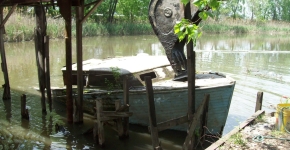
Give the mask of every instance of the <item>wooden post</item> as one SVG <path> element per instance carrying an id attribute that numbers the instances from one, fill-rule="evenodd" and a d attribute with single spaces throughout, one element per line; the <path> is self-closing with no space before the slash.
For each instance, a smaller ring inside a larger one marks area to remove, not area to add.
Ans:
<path id="1" fill-rule="evenodd" d="M 24 93 L 21 97 L 21 115 L 23 119 L 29 119 L 29 116 L 28 109 L 26 109 L 26 96 Z"/>
<path id="2" fill-rule="evenodd" d="M 51 91 L 50 76 L 50 63 L 49 48 L 49 36 L 45 36 L 44 39 L 44 43 L 45 59 L 45 78 L 47 97 L 49 104 L 49 109 L 51 113 L 52 110 L 52 102 Z"/>
<path id="3" fill-rule="evenodd" d="M 187 64 L 188 82 L 188 120 L 192 120 L 193 113 L 195 112 L 195 74 L 195 53 L 193 50 L 193 42 L 191 41 L 186 45 L 187 51 Z M 189 3 L 185 6 L 185 10 L 184 13 L 185 19 L 191 19 L 191 4 Z M 193 146 L 194 146 L 195 140 L 193 137 L 189 143 L 191 143 L 192 144 L 188 147 Z M 189 123 L 189 127 L 190 129 L 190 125 Z"/>
<path id="4" fill-rule="evenodd" d="M 103 121 L 101 121 L 101 114 L 103 110 L 102 101 L 103 100 L 98 100 L 96 101 L 97 117 L 97 124 L 98 124 L 97 126 L 98 130 L 97 128 L 98 134 L 98 141 L 100 146 L 104 146 L 105 138 L 104 134 Z"/>
<path id="5" fill-rule="evenodd" d="M 45 90 L 46 82 L 45 84 L 46 78 L 45 79 L 44 55 L 45 55 L 44 50 L 44 37 L 46 34 L 46 22 L 45 11 L 43 7 L 38 5 L 36 6 L 35 7 L 36 22 L 35 37 L 35 46 L 36 56 L 36 60 L 38 71 L 39 87 L 41 94 L 41 101 L 42 111 L 45 115 L 46 114 L 45 95 Z"/>
<path id="6" fill-rule="evenodd" d="M 0 7 L 0 24 L 3 24 L 3 28 L 1 25 L 0 30 L 0 45 L 1 61 L 2 59 L 1 66 L 4 77 L 4 80 L 5 84 L 1 86 L 5 89 L 4 90 L 2 99 L 4 100 L 8 100 L 11 99 L 10 88 L 10 86 L 8 72 L 7 66 L 6 57 L 4 46 L 4 30 L 3 13 L 3 7 Z"/>
<path id="7" fill-rule="evenodd" d="M 145 76 L 145 80 L 147 96 L 148 100 L 149 112 L 149 120 L 151 136 L 152 144 L 154 150 L 161 150 L 162 148 L 159 141 L 158 136 L 158 131 L 156 119 L 156 114 L 155 110 L 154 97 L 153 92 L 152 81 L 150 76 Z"/>
<path id="8" fill-rule="evenodd" d="M 257 112 L 257 111 L 262 109 L 263 93 L 264 92 L 258 92 L 257 95 L 256 103 L 255 112 Z"/>
<path id="9" fill-rule="evenodd" d="M 193 42 L 191 41 L 186 45 L 187 51 L 187 62 L 188 84 L 188 114 L 190 118 L 192 115 L 195 111 L 195 53 L 193 50 Z M 190 3 L 189 3 L 185 6 L 185 9 L 184 14 L 186 19 L 191 19 L 191 12 Z"/>
<path id="10" fill-rule="evenodd" d="M 129 103 L 129 89 L 127 77 L 126 75 L 123 80 L 123 87 L 124 97 L 123 95 L 124 101 L 124 105 L 127 105 L 128 107 Z M 124 126 L 123 124 L 124 132 L 124 138 L 130 137 L 129 136 L 129 117 L 125 117 L 124 120 Z M 129 109 L 126 111 L 129 112 Z"/>
<path id="11" fill-rule="evenodd" d="M 84 85 L 83 80 L 83 68 L 82 63 L 83 59 L 82 46 L 82 21 L 84 13 L 83 0 L 81 0 L 81 5 L 76 7 L 76 36 L 77 62 L 77 90 L 78 96 L 76 101 L 75 102 L 74 121 L 76 123 L 83 123 L 83 112 L 82 108 L 83 104 L 83 89 Z"/>
<path id="12" fill-rule="evenodd" d="M 208 108 L 209 98 L 209 94 L 206 94 L 202 102 L 199 106 L 196 112 L 194 113 L 192 121 L 190 124 L 190 127 L 184 143 L 183 148 L 185 150 L 190 150 L 194 149 L 194 147 L 195 143 L 191 143 L 195 137 L 194 132 L 197 126 L 200 122 L 200 116 L 204 111 L 204 109 L 208 109 L 207 106 Z"/>
<path id="13" fill-rule="evenodd" d="M 205 96 L 205 101 L 207 101 L 204 107 L 204 108 L 201 119 L 201 123 L 200 128 L 201 128 L 200 133 L 199 135 L 202 137 L 201 142 L 202 145 L 205 141 L 205 136 L 206 138 L 205 134 L 206 132 L 205 127 L 207 127 L 208 110 L 209 104 L 210 96 L 211 95 L 207 94 Z M 196 137 L 199 138 L 201 137 Z"/>
<path id="14" fill-rule="evenodd" d="M 66 63 L 66 75 L 65 73 L 66 79 L 66 98 L 67 116 L 67 122 L 69 123 L 73 123 L 73 107 L 72 88 L 72 45 L 71 38 L 72 40 L 71 29 L 71 11 L 72 1 L 66 0 L 62 0 L 64 1 L 58 1 L 58 3 L 57 3 L 59 7 L 61 15 L 62 15 L 65 21 L 65 25 L 66 35 L 65 39 Z"/>
<path id="15" fill-rule="evenodd" d="M 116 120 L 116 126 L 118 134 L 118 135 L 120 139 L 123 138 L 124 134 L 123 123 L 122 122 L 122 118 L 121 117 L 117 119 Z M 115 103 L 115 110 L 117 111 L 121 106 L 121 101 L 120 100 L 116 100 Z"/>

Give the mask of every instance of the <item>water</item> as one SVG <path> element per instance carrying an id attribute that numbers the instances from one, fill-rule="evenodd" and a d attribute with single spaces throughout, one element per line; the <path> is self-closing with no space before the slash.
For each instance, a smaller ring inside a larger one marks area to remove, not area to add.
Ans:
<path id="1" fill-rule="evenodd" d="M 224 129 L 224 135 L 240 123 L 249 117 L 254 113 L 257 91 L 264 91 L 263 107 L 262 109 L 268 112 L 275 111 L 274 106 L 279 103 L 282 95 L 286 95 L 290 96 L 290 89 L 289 85 L 290 81 L 290 68 L 288 64 L 290 63 L 290 38 L 286 36 L 256 35 L 254 36 L 208 35 L 204 35 L 197 43 L 196 49 L 197 71 L 217 71 L 229 75 L 237 81 L 226 125 Z M 35 88 L 38 88 L 38 80 L 35 59 L 34 42 L 21 42 L 19 43 L 5 43 L 6 56 L 7 60 L 12 97 L 11 101 L 4 101 L 0 102 L 0 149 L 43 149 L 102 149 L 93 140 L 91 134 L 85 135 L 82 134 L 93 126 L 89 116 L 85 115 L 84 120 L 84 124 L 78 125 L 74 125 L 66 124 L 65 106 L 55 103 L 52 112 L 45 116 L 41 115 L 40 94 Z M 151 55 L 165 55 L 163 48 L 155 36 L 122 36 L 120 37 L 92 37 L 83 39 L 83 46 L 84 52 L 83 59 L 115 57 L 120 56 L 133 56 L 139 53 L 147 53 Z M 105 133 L 106 145 L 105 149 L 138 149 L 142 150 L 147 149 L 151 149 L 151 140 L 146 127 L 130 125 L 130 138 L 122 141 L 118 139 L 116 132 L 110 129 L 106 129 Z M 50 42 L 50 55 L 51 87 L 63 87 L 61 67 L 65 66 L 65 44 L 63 39 L 52 39 Z M 170 131 L 160 132 L 160 138 L 163 148 L 172 150 L 176 149 L 180 149 L 186 135 L 184 132 Z M 29 107 L 30 121 L 21 120 L 20 109 L 20 97 L 23 93 L 27 95 L 27 106 Z M 66 133 L 57 133 L 53 127 L 57 123 L 65 126 Z M 76 62 L 76 54 L 75 45 L 73 45 L 73 62 Z M 0 76 L 0 82 L 4 84 L 3 73 Z M 2 97 L 3 89 L 0 89 L 0 97 Z"/>

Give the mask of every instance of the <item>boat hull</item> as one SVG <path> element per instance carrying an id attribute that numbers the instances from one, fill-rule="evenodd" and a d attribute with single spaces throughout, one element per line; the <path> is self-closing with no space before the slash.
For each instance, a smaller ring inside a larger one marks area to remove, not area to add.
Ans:
<path id="1" fill-rule="evenodd" d="M 207 126 L 207 133 L 214 134 L 221 134 L 227 118 L 235 85 L 235 81 L 230 84 L 219 86 L 203 87 L 199 87 L 195 88 L 195 108 L 196 110 L 204 98 L 204 94 L 210 94 L 210 98 L 208 111 Z M 157 122 L 163 122 L 165 121 L 187 115 L 188 103 L 188 88 L 172 88 L 170 89 L 154 89 L 154 99 L 155 103 L 156 115 Z M 129 122 L 133 124 L 138 124 L 146 126 L 150 125 L 149 124 L 148 100 L 147 97 L 146 90 L 137 90 L 131 89 L 129 93 L 129 98 L 130 112 L 133 112 L 133 116 L 130 117 Z M 94 108 L 96 105 L 96 99 L 103 99 L 104 109 L 107 110 L 114 110 L 114 100 L 121 100 L 123 104 L 123 91 L 116 91 L 109 93 L 106 91 L 93 91 L 95 92 L 85 93 L 84 95 L 83 108 L 84 112 L 91 114 L 95 114 Z M 62 95 L 60 90 L 53 89 L 53 94 L 58 101 L 62 101 L 65 105 L 66 100 L 64 96 L 59 96 Z M 189 124 L 184 124 L 171 128 L 177 130 L 186 131 Z"/>

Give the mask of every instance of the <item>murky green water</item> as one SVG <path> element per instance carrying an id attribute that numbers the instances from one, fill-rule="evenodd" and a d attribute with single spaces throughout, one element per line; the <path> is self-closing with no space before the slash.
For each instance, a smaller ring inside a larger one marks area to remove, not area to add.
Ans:
<path id="1" fill-rule="evenodd" d="M 290 66 L 290 37 L 263 35 L 247 36 L 203 35 L 202 39 L 198 41 L 196 49 L 197 66 L 196 67 L 198 71 L 204 70 L 219 71 L 231 76 L 237 81 L 227 122 L 223 133 L 227 133 L 240 123 L 249 117 L 254 113 L 256 97 L 258 91 L 264 91 L 263 109 L 268 112 L 274 111 L 273 106 L 280 102 L 281 95 L 286 95 L 290 96 Z M 5 47 L 8 67 L 12 98 L 11 101 L 0 101 L 0 149 L 102 149 L 93 142 L 92 135 L 83 135 L 84 132 L 91 128 L 93 124 L 86 115 L 84 119 L 84 124 L 80 125 L 70 125 L 66 124 L 64 106 L 54 103 L 54 111 L 45 116 L 41 115 L 40 95 L 35 89 L 38 85 L 34 46 L 34 42 L 24 42 L 22 43 L 5 43 Z M 133 56 L 139 53 L 147 53 L 151 55 L 165 55 L 161 45 L 155 36 L 125 36 L 121 37 L 92 37 L 83 39 L 84 60 L 92 58 L 103 58 L 121 56 Z M 106 129 L 106 146 L 104 149 L 138 150 L 151 149 L 151 140 L 146 127 L 134 126 L 130 126 L 130 138 L 122 141 L 118 139 L 117 134 L 110 129 Z M 51 40 L 50 44 L 51 86 L 63 87 L 61 67 L 65 65 L 65 45 L 64 40 Z M 185 137 L 185 133 L 173 131 L 160 132 L 160 138 L 163 148 L 171 150 L 180 149 Z M 27 94 L 27 106 L 29 107 L 30 121 L 21 120 L 20 109 L 20 98 L 21 94 Z M 66 133 L 56 133 L 54 126 L 56 123 L 65 125 Z M 73 62 L 76 62 L 76 56 L 75 45 L 73 45 Z M 0 74 L 0 82 L 4 84 L 3 74 Z M 0 89 L 0 97 L 2 97 L 3 89 Z"/>

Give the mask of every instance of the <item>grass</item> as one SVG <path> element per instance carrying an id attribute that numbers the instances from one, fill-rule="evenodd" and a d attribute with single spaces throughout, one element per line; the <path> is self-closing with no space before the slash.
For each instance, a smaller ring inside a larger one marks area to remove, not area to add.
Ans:
<path id="1" fill-rule="evenodd" d="M 216 21 L 209 19 L 208 21 L 201 23 L 203 32 L 208 33 L 217 33 L 217 34 L 221 33 L 242 34 L 266 33 L 275 34 L 289 34 L 290 32 L 290 27 L 289 29 L 290 24 L 289 22 L 275 21 L 266 21 L 246 20 L 242 20 L 236 19 L 238 20 L 228 19 L 224 19 L 217 21 Z"/>
<path id="2" fill-rule="evenodd" d="M 227 34 L 254 34 L 259 33 L 282 34 L 290 34 L 290 23 L 285 22 L 271 21 L 262 21 L 240 20 L 225 19 L 216 21 L 209 19 L 205 22 L 202 22 L 200 26 L 204 33 Z M 154 34 L 151 26 L 149 23 L 149 21 L 145 23 L 127 23 L 125 22 L 108 24 L 104 23 L 103 24 L 97 23 L 90 21 L 88 21 L 83 24 L 83 36 L 123 35 L 143 35 Z M 5 26 L 6 33 L 4 37 L 4 41 L 12 42 L 29 41 L 34 39 L 35 17 L 32 15 L 25 15 L 18 13 L 14 13 L 8 20 Z M 65 21 L 61 18 L 47 18 L 47 34 L 52 38 L 65 38 Z M 76 33 L 75 29 L 76 29 L 74 22 L 72 22 L 72 36 L 75 37 Z"/>
<path id="3" fill-rule="evenodd" d="M 235 144 L 243 147 L 244 146 L 246 145 L 246 140 L 243 138 L 241 133 L 239 132 L 231 136 L 230 140 Z"/>
<path id="4" fill-rule="evenodd" d="M 154 34 L 150 24 L 148 23 L 122 23 L 104 24 L 100 24 L 92 22 L 85 22 L 83 25 L 83 36 L 91 36 L 114 35 L 137 35 Z M 22 15 L 18 13 L 14 13 L 9 19 L 5 25 L 5 29 L 6 33 L 4 37 L 4 41 L 10 42 L 14 42 L 29 41 L 34 39 L 34 29 L 36 25 L 35 17 L 26 15 Z M 55 19 L 51 18 L 47 18 L 47 34 L 52 38 L 65 38 L 65 21 L 61 18 L 57 18 Z M 72 36 L 75 37 L 76 35 L 76 29 L 75 24 L 76 23 L 72 22 Z"/>
<path id="5" fill-rule="evenodd" d="M 266 117 L 264 116 L 266 115 L 260 115 L 255 119 L 253 124 L 262 123 L 260 122 L 265 122 Z"/>

